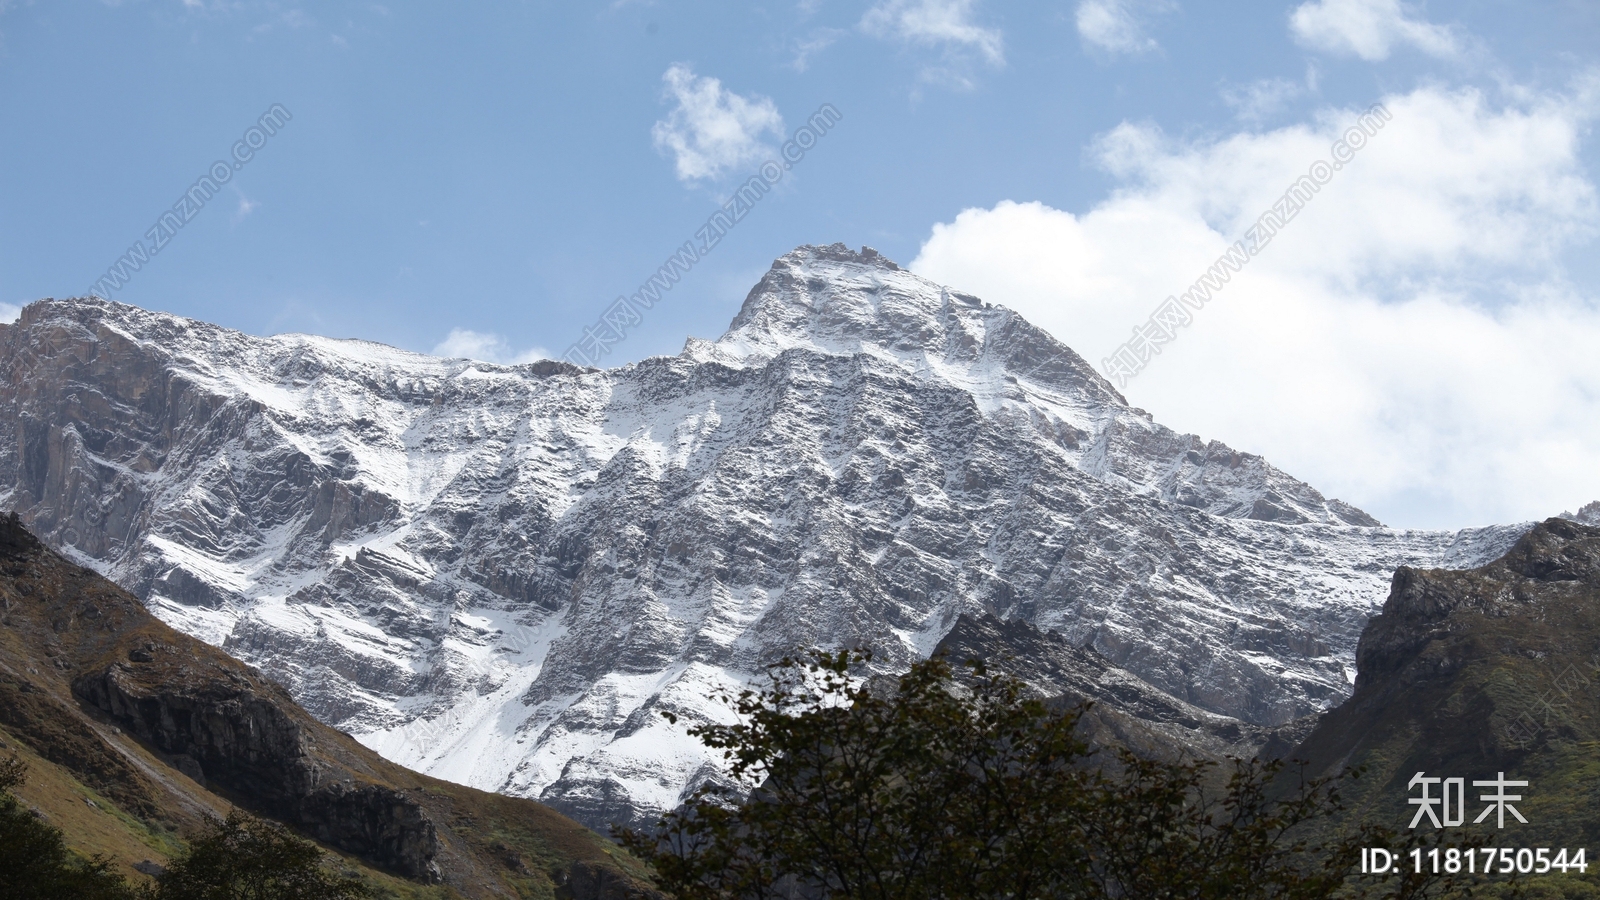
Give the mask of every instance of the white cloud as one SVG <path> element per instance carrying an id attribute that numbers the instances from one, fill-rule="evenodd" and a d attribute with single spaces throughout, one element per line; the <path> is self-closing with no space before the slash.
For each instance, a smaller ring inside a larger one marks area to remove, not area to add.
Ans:
<path id="1" fill-rule="evenodd" d="M 973 21 L 974 0 L 883 0 L 866 12 L 859 24 L 863 31 L 879 37 L 890 37 L 914 44 L 974 51 L 990 64 L 998 66 L 1004 63 L 1002 34 L 998 29 L 980 26 Z"/>
<path id="2" fill-rule="evenodd" d="M 1170 425 L 1262 454 L 1292 473 L 1397 525 L 1461 525 L 1540 518 L 1600 496 L 1600 298 L 1576 289 L 1560 273 L 1558 254 L 1594 239 L 1600 222 L 1595 189 L 1579 160 L 1579 143 L 1595 107 L 1591 97 L 1536 96 L 1500 107 L 1473 92 L 1427 88 L 1384 100 L 1394 117 L 1127 388 L 1130 399 Z M 1124 124 L 1102 138 L 1099 161 L 1123 183 L 1110 197 L 1079 216 L 1032 202 L 968 210 L 934 230 L 911 267 L 921 274 L 1017 309 L 1098 365 L 1162 299 L 1185 288 L 1316 159 L 1329 159 L 1328 145 L 1356 114 L 1327 110 L 1306 124 L 1197 143 L 1171 140 L 1153 127 Z"/>
<path id="3" fill-rule="evenodd" d="M 1290 18 L 1291 31 L 1297 42 L 1310 48 L 1341 55 L 1354 55 L 1369 61 L 1385 60 L 1396 46 L 1409 45 L 1429 55 L 1442 58 L 1455 55 L 1459 49 L 1456 38 L 1449 29 L 1411 16 L 1409 8 L 1398 0 L 1308 0 L 1293 11 Z"/>
<path id="4" fill-rule="evenodd" d="M 1145 34 L 1143 20 L 1146 15 L 1171 10 L 1172 3 L 1146 0 L 1081 0 L 1075 12 L 1076 27 L 1081 37 L 1086 43 L 1112 53 L 1136 54 L 1158 49 L 1157 42 Z"/>
<path id="5" fill-rule="evenodd" d="M 10 324 L 16 321 L 20 315 L 21 307 L 14 304 L 0 302 L 0 324 Z"/>
<path id="6" fill-rule="evenodd" d="M 537 347 L 518 353 L 513 351 L 504 337 L 493 333 L 478 332 L 466 329 L 456 328 L 451 330 L 447 337 L 432 349 L 432 355 L 453 358 L 465 358 L 505 365 L 519 365 L 550 358 L 548 353 L 543 347 Z"/>
<path id="7" fill-rule="evenodd" d="M 758 161 L 773 151 L 760 140 L 763 134 L 783 135 L 783 121 L 771 99 L 755 95 L 745 97 L 724 89 L 717 78 L 696 76 L 688 66 L 677 64 L 669 68 L 663 76 L 667 96 L 677 104 L 666 118 L 654 124 L 652 134 L 656 149 L 673 154 L 678 179 L 688 181 L 719 178 L 737 167 Z"/>
<path id="8" fill-rule="evenodd" d="M 1292 80 L 1281 78 L 1271 78 L 1256 81 L 1244 86 L 1225 89 L 1222 93 L 1223 100 L 1233 109 L 1240 120 L 1248 122 L 1259 122 L 1281 110 L 1291 101 L 1306 93 L 1308 87 Z"/>
<path id="9" fill-rule="evenodd" d="M 234 185 L 234 191 L 237 195 L 238 201 L 232 220 L 233 224 L 237 224 L 252 213 L 259 207 L 259 203 L 248 198 Z"/>
<path id="10" fill-rule="evenodd" d="M 797 72 L 804 72 L 808 69 L 811 57 L 822 52 L 831 46 L 847 33 L 845 29 L 828 28 L 824 27 L 815 30 L 807 37 L 797 41 L 795 45 L 795 55 L 791 65 Z"/>

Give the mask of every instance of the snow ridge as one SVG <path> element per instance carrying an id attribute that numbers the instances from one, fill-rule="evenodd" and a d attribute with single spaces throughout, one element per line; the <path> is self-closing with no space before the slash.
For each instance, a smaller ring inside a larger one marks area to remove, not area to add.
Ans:
<path id="1" fill-rule="evenodd" d="M 802 246 L 776 261 L 719 341 L 689 340 L 682 353 L 598 372 L 551 361 L 519 366 L 432 358 L 370 343 L 294 335 L 263 338 L 92 298 L 34 303 L 0 333 L 0 354 L 11 376 L 0 389 L 0 498 L 46 540 L 129 587 L 168 623 L 229 650 L 284 683 L 307 708 L 398 762 L 474 786 L 540 798 L 592 825 L 641 820 L 669 806 L 719 768 L 685 728 L 730 716 L 717 694 L 743 685 L 769 661 L 804 646 L 870 645 L 887 671 L 928 653 L 963 611 L 1024 620 L 1094 649 L 1183 702 L 1260 725 L 1277 725 L 1348 695 L 1356 640 L 1398 565 L 1471 567 L 1498 556 L 1527 526 L 1447 532 L 1395 531 L 1244 452 L 1166 429 L 1132 406 L 1079 356 L 1009 310 L 916 277 L 870 250 Z"/>

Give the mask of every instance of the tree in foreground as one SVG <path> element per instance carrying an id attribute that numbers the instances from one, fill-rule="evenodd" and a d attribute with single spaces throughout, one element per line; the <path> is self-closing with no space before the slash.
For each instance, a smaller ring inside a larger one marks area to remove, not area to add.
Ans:
<path id="1" fill-rule="evenodd" d="M 0 758 L 0 900 L 134 900 L 134 893 L 106 860 L 99 858 L 84 859 L 71 851 L 66 845 L 61 831 L 37 818 L 11 791 L 25 780 L 26 765 L 14 757 Z"/>
<path id="2" fill-rule="evenodd" d="M 977 666 L 961 678 L 940 658 L 916 664 L 891 690 L 854 676 L 869 659 L 864 651 L 816 652 L 769 666 L 769 684 L 733 699 L 739 724 L 697 726 L 690 731 L 710 747 L 723 750 L 732 784 L 708 784 L 649 833 L 622 831 L 622 842 L 653 865 L 662 891 L 682 900 L 765 900 L 769 898 L 871 898 L 875 900 L 978 898 L 1316 900 L 1351 892 L 1417 899 L 1450 886 L 1443 877 L 1407 876 L 1360 884 L 1360 847 L 1405 844 L 1391 831 L 1371 827 L 1327 839 L 1341 807 L 1336 779 L 1287 781 L 1278 763 L 1238 762 L 1225 787 L 1215 788 L 1209 762 L 1153 762 L 1122 751 L 1111 765 L 1093 755 L 1074 732 L 1082 709 L 1060 711 L 1031 696 L 1022 682 Z"/>
<path id="3" fill-rule="evenodd" d="M 293 834 L 284 827 L 234 811 L 224 821 L 215 820 L 159 878 L 155 885 L 131 886 L 102 857 L 84 859 L 67 848 L 61 831 L 35 817 L 11 792 L 25 779 L 26 765 L 14 757 L 0 758 L 0 900 L 355 900 L 371 896 L 360 882 L 335 876 L 324 867 L 324 854 L 316 845 Z"/>
<path id="4" fill-rule="evenodd" d="M 160 876 L 153 900 L 353 900 L 370 896 L 369 891 L 358 881 L 335 876 L 323 866 L 324 853 L 314 844 L 299 837 L 280 825 L 234 811 L 223 821 L 212 820 L 207 831 L 191 843 L 187 851 Z"/>

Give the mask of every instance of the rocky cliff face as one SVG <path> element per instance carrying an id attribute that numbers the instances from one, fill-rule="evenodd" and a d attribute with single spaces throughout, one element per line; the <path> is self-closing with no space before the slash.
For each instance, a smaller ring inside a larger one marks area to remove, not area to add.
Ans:
<path id="1" fill-rule="evenodd" d="M 363 782 L 319 754 L 312 730 L 294 719 L 292 703 L 278 691 L 264 691 L 247 675 L 231 667 L 197 664 L 186 646 L 149 640 L 139 644 L 120 660 L 77 677 L 72 693 L 136 737 L 171 757 L 178 769 L 197 782 L 244 798 L 260 813 L 290 823 L 317 840 L 409 878 L 430 882 L 443 880 L 436 858 L 441 848 L 435 824 L 416 799 L 393 787 Z"/>
<path id="2" fill-rule="evenodd" d="M 426 357 L 368 343 L 292 335 L 262 338 L 98 300 L 36 302 L 0 334 L 0 500 L 55 546 L 133 590 L 165 621 L 260 666 L 313 712 L 396 760 L 466 784 L 543 799 L 597 826 L 666 808 L 716 767 L 684 727 L 729 713 L 709 697 L 799 645 L 870 645 L 887 670 L 929 653 L 963 612 L 1027 623 L 1094 652 L 1182 704 L 1254 725 L 1274 726 L 1336 703 L 1349 693 L 1356 639 L 1397 565 L 1471 566 L 1500 554 L 1523 528 L 1446 533 L 1390 530 L 1247 453 L 1164 428 L 1130 405 L 1079 356 L 1010 311 L 913 276 L 869 250 L 802 247 L 775 262 L 721 340 L 690 340 L 682 353 L 599 372 L 551 362 L 515 367 Z"/>
<path id="3" fill-rule="evenodd" d="M 974 616 L 963 614 L 935 651 L 955 663 L 975 661 L 1024 681 L 1061 708 L 1084 708 L 1079 723 L 1080 735 L 1094 751 L 1124 748 L 1146 757 L 1176 759 L 1204 758 L 1223 764 L 1228 757 L 1247 758 L 1258 755 L 1274 759 L 1292 749 L 1314 727 L 1317 717 L 1312 714 L 1277 727 L 1259 726 L 1195 707 L 1149 684 L 1131 672 L 1117 666 L 1090 647 L 1078 647 L 1057 634 L 1042 632 L 1022 620 L 1002 621 L 991 615 Z M 1115 758 L 1109 751 L 1100 755 L 1102 762 Z"/>
<path id="4" fill-rule="evenodd" d="M 548 895 L 564 884 L 573 898 L 612 900 L 642 896 L 641 867 L 597 835 L 538 803 L 484 793 L 405 770 L 310 716 L 278 685 L 222 652 L 162 625 L 132 596 L 96 574 L 52 554 L 11 515 L 0 517 L 0 724 L 8 751 L 25 744 L 50 771 L 40 773 L 47 781 L 76 782 L 101 793 L 99 802 L 67 790 L 68 809 L 53 807 L 71 841 L 124 833 L 138 839 L 90 845 L 129 866 L 141 860 L 126 851 L 154 853 L 150 833 L 190 830 L 233 805 L 277 820 L 382 872 L 425 884 L 443 884 L 471 898 Z M 83 802 L 102 813 L 97 821 L 82 822 Z"/>

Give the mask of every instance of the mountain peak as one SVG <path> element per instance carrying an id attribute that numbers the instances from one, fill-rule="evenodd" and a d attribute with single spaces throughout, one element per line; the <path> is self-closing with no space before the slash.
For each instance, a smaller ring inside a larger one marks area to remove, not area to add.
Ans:
<path id="1" fill-rule="evenodd" d="M 727 332 L 717 343 L 723 350 L 742 356 L 767 356 L 801 343 L 819 349 L 858 351 L 864 342 L 892 346 L 904 344 L 907 337 L 927 335 L 940 317 L 945 288 L 911 274 L 868 246 L 854 252 L 840 242 L 826 246 L 803 245 L 776 259 L 766 275 L 751 290 Z M 982 306 L 975 298 L 970 298 L 970 306 Z"/>
<path id="2" fill-rule="evenodd" d="M 864 354 L 922 375 L 936 375 L 965 387 L 1008 384 L 1020 392 L 1041 391 L 1057 402 L 1076 407 L 1127 408 L 1127 401 L 1077 353 L 1013 311 L 911 273 L 868 246 L 856 251 L 840 243 L 824 246 L 804 245 L 778 258 L 750 292 L 726 333 L 715 342 L 690 339 L 684 353 L 697 362 L 718 362 L 737 367 L 764 363 L 796 348 L 832 355 Z"/>
<path id="3" fill-rule="evenodd" d="M 874 248 L 863 245 L 859 251 L 854 251 L 842 242 L 836 242 L 828 245 L 802 245 L 780 257 L 778 261 L 804 262 L 813 261 L 830 261 L 849 265 L 864 266 L 873 266 L 893 271 L 903 271 L 897 264 L 882 255 Z"/>
<path id="4" fill-rule="evenodd" d="M 0 340 L 0 511 L 13 509 L 48 544 L 118 579 L 168 622 L 263 667 L 313 712 L 397 760 L 481 787 L 544 799 L 591 823 L 650 821 L 716 768 L 684 729 L 726 714 L 711 698 L 740 687 L 769 660 L 803 646 L 872 646 L 885 670 L 928 654 L 960 615 L 988 613 L 1062 635 L 1188 705 L 1265 727 L 1299 717 L 1347 695 L 1357 632 L 1395 565 L 1475 564 L 1522 534 L 1517 527 L 1468 533 L 1394 532 L 1245 452 L 1166 428 L 1128 403 L 1071 350 L 1012 311 L 916 276 L 872 252 L 805 246 L 776 260 L 721 340 L 694 342 L 683 353 L 570 377 L 302 335 L 259 337 L 98 300 L 37 303 Z"/>

